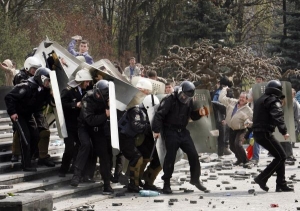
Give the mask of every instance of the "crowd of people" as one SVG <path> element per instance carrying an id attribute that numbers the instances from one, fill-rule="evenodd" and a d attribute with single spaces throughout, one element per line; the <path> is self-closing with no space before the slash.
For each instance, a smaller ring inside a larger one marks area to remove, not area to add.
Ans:
<path id="1" fill-rule="evenodd" d="M 64 139 L 65 147 L 58 177 L 64 177 L 69 173 L 73 174 L 70 186 L 77 187 L 80 182 L 95 182 L 93 179 L 98 158 L 100 163 L 100 173 L 104 184 L 103 193 L 113 193 L 111 182 L 116 183 L 122 173 L 124 157 L 129 161 L 128 169 L 129 175 L 128 192 L 139 192 L 142 188 L 148 190 L 159 190 L 153 183 L 162 169 L 164 184 L 162 192 L 166 194 L 172 193 L 170 180 L 174 170 L 176 155 L 179 148 L 187 155 L 190 167 L 191 177 L 190 183 L 202 191 L 207 190 L 200 180 L 201 168 L 197 151 L 189 132 L 186 127 L 190 119 L 195 121 L 208 114 L 204 108 L 193 109 L 195 90 L 195 85 L 189 81 L 184 81 L 176 86 L 162 78 L 158 77 L 155 71 L 145 71 L 136 62 L 133 56 L 129 60 L 129 66 L 122 70 L 117 62 L 114 66 L 130 83 L 135 76 L 143 76 L 135 86 L 145 95 L 142 103 L 118 114 L 120 152 L 116 157 L 115 167 L 113 172 L 113 159 L 110 134 L 109 82 L 103 79 L 99 70 L 90 71 L 84 68 L 77 72 L 74 80 L 69 81 L 61 93 L 61 99 L 68 136 Z M 237 160 L 233 165 L 242 165 L 247 169 L 259 162 L 259 156 L 260 146 L 266 149 L 274 159 L 254 180 L 263 190 L 268 191 L 267 182 L 273 172 L 277 173 L 277 181 L 276 191 L 294 191 L 286 185 L 285 175 L 285 159 L 295 160 L 292 154 L 292 142 L 281 143 L 272 135 L 276 126 L 285 139 L 289 138 L 283 116 L 282 104 L 284 97 L 281 83 L 276 80 L 269 81 L 266 86 L 265 93 L 254 102 L 251 89 L 246 92 L 241 92 L 238 99 L 234 98 L 230 88 L 233 84 L 228 78 L 224 77 L 219 80 L 217 89 L 212 93 L 212 103 L 216 121 L 216 126 L 219 131 L 218 144 L 218 153 L 220 157 L 234 153 Z M 49 106 L 55 106 L 50 86 L 50 70 L 36 57 L 30 56 L 24 61 L 24 66 L 16 75 L 11 60 L 5 60 L 1 65 L 2 70 L 9 72 L 7 78 L 14 87 L 5 97 L 7 111 L 14 125 L 14 130 L 12 156 L 11 162 L 17 162 L 22 154 L 22 166 L 24 171 L 37 171 L 31 164 L 32 159 L 38 158 L 38 164 L 54 168 L 55 164 L 51 159 L 48 150 L 50 135 L 49 126 L 45 118 L 45 114 Z M 93 59 L 88 52 L 88 42 L 79 36 L 74 36 L 68 46 L 68 51 L 73 55 L 82 59 L 89 64 L 93 64 Z M 153 84 L 145 77 L 165 83 L 165 96 L 160 103 L 156 96 L 151 94 L 153 90 Z M 251 132 L 255 140 L 254 155 L 250 161 L 243 146 L 245 141 L 249 136 Z M 167 152 L 161 165 L 155 145 L 157 138 L 163 138 Z M 299 126 L 299 104 L 296 100 L 296 92 L 292 89 L 295 126 L 298 134 Z M 151 123 L 147 110 L 155 105 L 159 105 Z M 257 75 L 256 84 L 264 81 L 263 76 Z M 79 42 L 79 51 L 74 50 Z M 25 139 L 21 136 L 21 132 L 25 134 Z"/>

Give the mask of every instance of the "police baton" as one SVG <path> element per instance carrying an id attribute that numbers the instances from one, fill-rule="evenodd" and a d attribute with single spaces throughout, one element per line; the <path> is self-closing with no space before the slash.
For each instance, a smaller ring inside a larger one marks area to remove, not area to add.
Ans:
<path id="1" fill-rule="evenodd" d="M 17 128 L 17 129 L 20 134 L 20 135 L 24 141 L 24 142 L 26 145 L 27 147 L 28 145 L 28 143 L 23 131 L 19 122 L 17 118 L 15 121 Z"/>
<path id="2" fill-rule="evenodd" d="M 154 139 L 154 143 L 150 156 L 150 161 L 152 161 L 153 157 L 153 155 L 156 145 L 158 138 L 158 137 Z"/>

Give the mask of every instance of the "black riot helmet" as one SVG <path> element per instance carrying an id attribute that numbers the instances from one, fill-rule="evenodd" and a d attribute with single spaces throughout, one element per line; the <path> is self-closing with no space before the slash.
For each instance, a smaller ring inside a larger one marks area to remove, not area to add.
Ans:
<path id="1" fill-rule="evenodd" d="M 185 81 L 181 83 L 179 87 L 177 92 L 177 96 L 180 102 L 184 103 L 185 104 L 186 104 L 191 100 L 195 93 L 195 88 L 194 84 L 189 81 Z"/>
<path id="2" fill-rule="evenodd" d="M 93 93 L 94 99 L 98 101 L 102 101 L 107 102 L 109 98 L 109 82 L 106 80 L 102 80 L 98 81 L 94 86 L 93 89 Z M 97 95 L 98 93 L 99 97 Z"/>
<path id="3" fill-rule="evenodd" d="M 43 67 L 41 67 L 37 69 L 33 77 L 34 81 L 41 87 L 45 88 L 49 88 L 50 82 L 50 74 L 51 70 L 47 68 Z"/>
<path id="4" fill-rule="evenodd" d="M 282 92 L 282 85 L 280 81 L 276 80 L 272 80 L 268 82 L 265 89 L 265 94 L 269 95 L 273 94 L 280 98 L 284 97 L 283 93 Z"/>

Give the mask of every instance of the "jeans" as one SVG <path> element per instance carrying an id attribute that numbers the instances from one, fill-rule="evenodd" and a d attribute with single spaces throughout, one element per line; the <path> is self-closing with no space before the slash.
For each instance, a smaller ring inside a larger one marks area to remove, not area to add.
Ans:
<path id="1" fill-rule="evenodd" d="M 252 160 L 259 160 L 259 156 L 261 147 L 256 141 L 254 141 L 253 150 L 253 155 Z"/>

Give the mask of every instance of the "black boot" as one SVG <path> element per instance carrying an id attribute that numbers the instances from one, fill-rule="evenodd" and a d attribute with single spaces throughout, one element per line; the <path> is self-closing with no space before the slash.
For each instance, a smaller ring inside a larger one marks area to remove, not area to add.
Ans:
<path id="1" fill-rule="evenodd" d="M 113 194 L 114 192 L 114 191 L 111 187 L 109 183 L 105 184 L 104 183 L 103 194 L 106 195 Z"/>
<path id="2" fill-rule="evenodd" d="M 276 188 L 276 192 L 293 192 L 294 190 L 294 189 L 289 187 L 285 184 L 286 185 L 278 185 L 277 183 Z"/>
<path id="3" fill-rule="evenodd" d="M 51 160 L 50 161 L 50 156 L 49 156 L 45 158 L 39 158 L 38 161 L 38 165 L 44 165 L 48 167 L 55 167 L 55 163 Z"/>
<path id="4" fill-rule="evenodd" d="M 143 187 L 143 190 L 149 190 L 158 191 L 158 188 L 154 185 L 152 185 L 147 182 L 146 181 Z"/>
<path id="5" fill-rule="evenodd" d="M 195 185 L 198 189 L 202 191 L 206 191 L 208 189 L 204 186 L 203 185 L 199 180 L 195 182 L 192 182 L 191 180 L 190 184 Z"/>
<path id="6" fill-rule="evenodd" d="M 19 160 L 19 155 L 16 155 L 12 154 L 11 161 L 12 162 L 18 162 Z"/>
<path id="7" fill-rule="evenodd" d="M 164 183 L 163 190 L 162 190 L 164 194 L 172 194 L 172 191 L 170 187 L 170 180 L 165 180 Z"/>
<path id="8" fill-rule="evenodd" d="M 255 178 L 254 179 L 254 180 L 260 187 L 262 189 L 267 192 L 268 192 L 269 188 L 266 184 L 266 183 L 262 181 L 257 177 Z M 276 189 L 277 191 L 277 188 Z"/>
<path id="9" fill-rule="evenodd" d="M 142 190 L 138 187 L 140 186 L 136 186 L 134 180 L 130 179 L 130 183 L 128 184 L 127 189 L 130 193 L 131 192 L 139 193 L 140 190 Z"/>
<path id="10" fill-rule="evenodd" d="M 81 175 L 81 170 L 77 168 L 74 169 L 74 174 L 72 178 L 71 183 L 70 185 L 74 187 L 77 187 L 80 181 Z"/>

